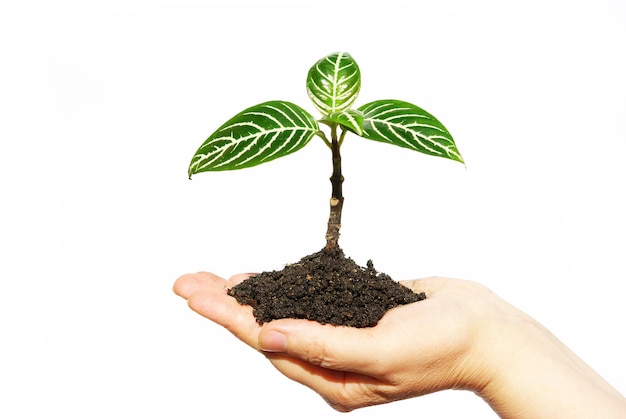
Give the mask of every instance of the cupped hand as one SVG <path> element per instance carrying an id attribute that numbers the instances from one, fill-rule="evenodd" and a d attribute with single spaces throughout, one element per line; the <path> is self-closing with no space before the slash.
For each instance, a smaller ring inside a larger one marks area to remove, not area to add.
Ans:
<path id="1" fill-rule="evenodd" d="M 490 380 L 490 371 L 485 364 L 484 351 L 489 350 L 484 334 L 491 329 L 485 326 L 493 322 L 494 307 L 502 302 L 484 287 L 474 282 L 444 278 L 431 278 L 402 282 L 417 292 L 426 291 L 427 300 L 391 309 L 373 328 L 356 328 L 325 325 L 306 320 L 282 319 L 259 325 L 253 315 L 251 307 L 240 304 L 226 293 L 228 289 L 245 279 L 249 275 L 239 274 L 227 280 L 208 272 L 181 276 L 174 285 L 174 291 L 187 300 L 193 310 L 224 327 L 245 343 L 264 353 L 276 368 L 288 377 L 309 387 L 318 393 L 335 409 L 343 411 L 421 395 L 444 389 L 459 388 L 480 392 Z"/>

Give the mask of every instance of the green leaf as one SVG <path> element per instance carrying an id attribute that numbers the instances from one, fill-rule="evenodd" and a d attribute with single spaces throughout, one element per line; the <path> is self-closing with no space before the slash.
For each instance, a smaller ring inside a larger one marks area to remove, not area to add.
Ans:
<path id="1" fill-rule="evenodd" d="M 362 137 L 368 139 L 392 144 L 424 153 L 430 155 L 442 157 L 463 163 L 464 161 L 450 133 L 434 116 L 413 104 L 397 100 L 379 100 L 364 105 L 358 108 L 364 115 L 363 127 L 364 131 Z"/>
<path id="2" fill-rule="evenodd" d="M 294 104 L 283 101 L 270 101 L 249 108 L 236 115 L 224 124 L 203 143 L 193 156 L 188 171 L 189 176 L 200 172 L 211 171 L 234 170 L 258 165 L 292 153 L 304 147 L 319 130 L 317 121 L 306 111 Z"/>
<path id="3" fill-rule="evenodd" d="M 306 84 L 308 94 L 317 109 L 324 115 L 328 115 L 335 112 L 340 112 L 347 109 L 353 104 L 357 97 L 361 86 L 361 79 L 359 67 L 352 57 L 348 54 L 344 52 L 338 52 L 327 56 L 319 60 L 309 71 Z"/>
<path id="4" fill-rule="evenodd" d="M 322 119 L 321 118 L 321 122 L 328 124 L 338 124 L 344 127 L 360 136 L 363 134 L 363 124 L 364 116 L 362 112 L 357 110 L 353 110 L 349 109 L 344 111 L 331 113 Z"/>

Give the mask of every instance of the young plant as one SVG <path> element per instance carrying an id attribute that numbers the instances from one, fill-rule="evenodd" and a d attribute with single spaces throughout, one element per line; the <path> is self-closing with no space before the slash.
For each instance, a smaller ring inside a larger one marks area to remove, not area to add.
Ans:
<path id="1" fill-rule="evenodd" d="M 285 101 L 270 101 L 253 106 L 236 115 L 220 127 L 201 145 L 192 158 L 188 171 L 189 177 L 197 173 L 209 171 L 235 170 L 254 166 L 291 154 L 301 149 L 315 136 L 320 137 L 332 152 L 332 174 L 330 178 L 332 189 L 325 250 L 329 251 L 338 247 L 343 201 L 341 159 L 340 149 L 348 131 L 362 138 L 391 144 L 430 155 L 442 157 L 463 163 L 463 159 L 450 133 L 435 117 L 417 106 L 400 100 L 377 100 L 352 109 L 361 87 L 360 70 L 355 60 L 346 52 L 338 52 L 322 58 L 310 68 L 306 82 L 307 93 L 322 117 L 317 120 L 307 111 L 295 104 Z M 327 126 L 330 136 L 320 129 L 320 123 Z"/>

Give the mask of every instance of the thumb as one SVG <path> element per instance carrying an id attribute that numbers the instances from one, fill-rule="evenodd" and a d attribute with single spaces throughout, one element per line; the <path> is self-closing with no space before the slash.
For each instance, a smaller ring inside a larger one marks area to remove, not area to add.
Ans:
<path id="1" fill-rule="evenodd" d="M 371 370 L 372 362 L 376 360 L 375 339 L 362 329 L 330 325 L 323 325 L 313 321 L 290 319 L 283 319 L 270 322 L 260 331 L 258 345 L 263 352 L 283 353 L 311 364 L 329 369 L 364 373 L 366 369 Z"/>

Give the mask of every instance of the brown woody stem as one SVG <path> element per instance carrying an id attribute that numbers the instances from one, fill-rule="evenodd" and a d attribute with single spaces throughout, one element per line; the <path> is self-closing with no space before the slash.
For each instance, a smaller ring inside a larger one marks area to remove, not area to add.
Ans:
<path id="1" fill-rule="evenodd" d="M 330 142 L 332 153 L 333 171 L 330 179 L 332 187 L 332 193 L 330 201 L 330 212 L 326 237 L 326 245 L 325 250 L 329 251 L 337 247 L 340 233 L 342 209 L 344 200 L 342 192 L 342 184 L 344 180 L 341 170 L 341 161 L 340 148 L 345 132 L 342 133 L 341 140 L 337 138 L 336 126 L 333 126 L 331 132 L 332 137 Z"/>

